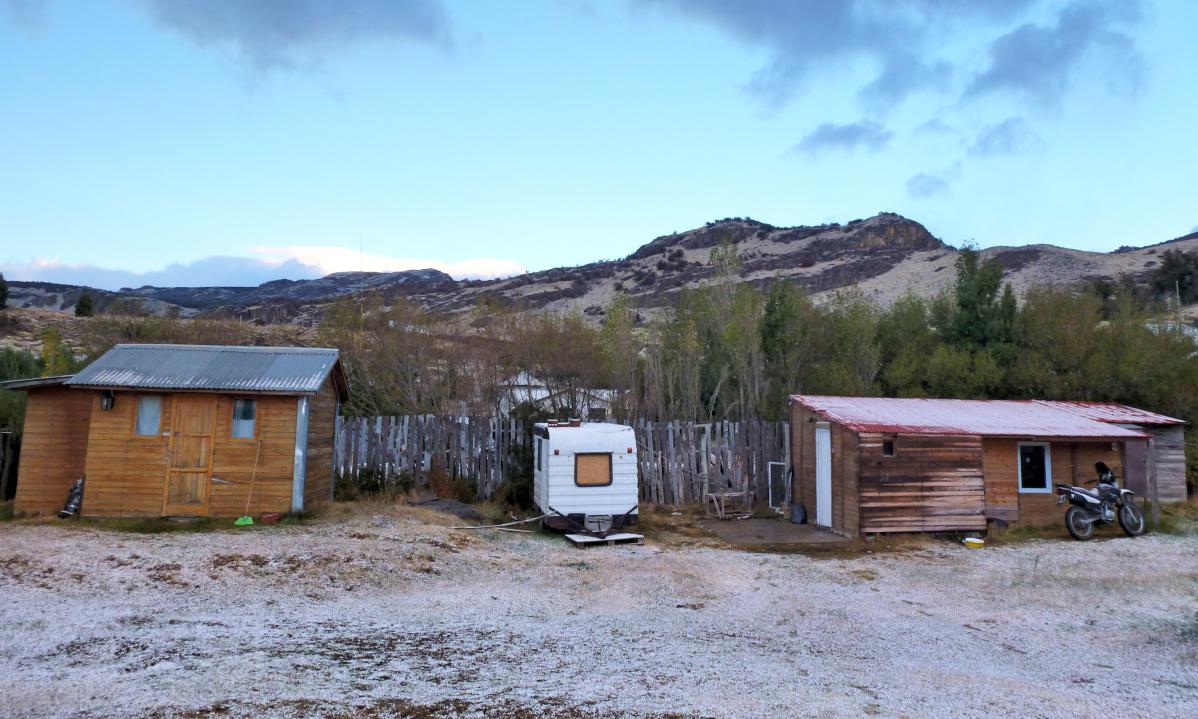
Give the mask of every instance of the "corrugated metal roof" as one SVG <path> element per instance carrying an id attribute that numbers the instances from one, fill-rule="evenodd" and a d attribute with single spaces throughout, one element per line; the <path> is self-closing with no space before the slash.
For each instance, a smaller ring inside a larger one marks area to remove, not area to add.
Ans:
<path id="1" fill-rule="evenodd" d="M 1145 437 L 1142 433 L 1096 421 L 1073 412 L 1032 401 L 871 398 L 797 395 L 791 399 L 837 423 L 859 432 L 966 435 L 1038 438 L 1082 438 L 1100 440 L 1119 440 Z"/>
<path id="2" fill-rule="evenodd" d="M 0 390 L 7 390 L 26 391 L 32 389 L 38 389 L 54 387 L 63 385 L 73 375 L 62 375 L 58 376 L 9 380 L 0 382 Z"/>
<path id="3" fill-rule="evenodd" d="M 68 386 L 206 391 L 265 392 L 288 394 L 315 394 L 338 362 L 339 350 L 321 348 L 122 344 L 114 347 L 66 382 Z"/>
<path id="4" fill-rule="evenodd" d="M 1110 423 L 1144 425 L 1164 425 L 1185 424 L 1184 420 L 1174 418 L 1121 404 L 1092 402 L 1035 400 L 1040 404 L 1061 409 L 1101 422 Z"/>

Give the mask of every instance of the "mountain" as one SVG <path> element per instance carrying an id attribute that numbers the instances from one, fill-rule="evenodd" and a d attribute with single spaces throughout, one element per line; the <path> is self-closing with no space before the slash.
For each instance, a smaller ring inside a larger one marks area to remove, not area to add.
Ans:
<path id="1" fill-rule="evenodd" d="M 710 250 L 725 242 L 734 244 L 742 260 L 744 280 L 763 285 L 779 277 L 799 283 L 818 299 L 852 285 L 881 302 L 889 302 L 908 290 L 931 296 L 952 282 L 957 250 L 935 237 L 922 224 L 893 213 L 882 213 L 870 218 L 817 226 L 777 227 L 748 218 L 728 218 L 688 231 L 657 237 L 622 259 L 528 273 L 506 279 L 458 281 L 434 269 L 386 273 L 346 272 L 311 280 L 278 280 L 255 287 L 128 288 L 115 292 L 91 289 L 99 311 L 134 306 L 156 314 L 219 314 L 272 322 L 318 323 L 325 304 L 340 297 L 366 291 L 378 292 L 388 299 L 405 298 L 436 312 L 457 313 L 469 310 L 483 300 L 505 303 L 527 311 L 578 311 L 597 319 L 619 291 L 629 295 L 649 313 L 674 304 L 680 291 L 710 282 L 716 271 L 710 263 Z M 1019 292 L 1035 285 L 1130 277 L 1143 282 L 1166 249 L 1198 250 L 1198 232 L 1168 242 L 1141 248 L 1124 247 L 1112 253 L 1089 252 L 1048 245 L 988 248 L 981 254 L 1002 264 L 1006 278 Z M 10 305 L 70 310 L 85 287 L 10 281 Z"/>

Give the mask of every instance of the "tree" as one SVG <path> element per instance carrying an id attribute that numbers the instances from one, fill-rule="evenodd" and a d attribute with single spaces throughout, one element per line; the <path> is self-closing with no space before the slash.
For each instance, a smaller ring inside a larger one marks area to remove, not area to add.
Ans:
<path id="1" fill-rule="evenodd" d="M 1 272 L 0 275 L 0 310 L 6 309 L 9 291 L 7 282 Z"/>
<path id="2" fill-rule="evenodd" d="M 771 284 L 765 301 L 761 326 L 761 348 L 764 365 L 765 387 L 764 416 L 777 420 L 785 418 L 788 395 L 805 390 L 802 380 L 806 373 L 809 353 L 809 337 L 814 306 L 803 290 L 793 283 L 783 280 L 777 280 Z"/>
<path id="3" fill-rule="evenodd" d="M 1158 297 L 1163 296 L 1174 298 L 1179 294 L 1182 303 L 1190 303 L 1198 298 L 1198 253 L 1188 252 L 1180 250 L 1166 250 L 1161 257 L 1160 266 L 1153 272 L 1152 279 L 1153 289 Z"/>
<path id="4" fill-rule="evenodd" d="M 627 295 L 620 292 L 606 310 L 601 331 L 601 348 L 606 372 L 610 385 L 617 393 L 613 403 L 613 411 L 617 418 L 630 419 L 638 417 L 640 413 L 638 385 L 638 361 L 640 346 L 634 333 L 635 312 Z"/>
<path id="5" fill-rule="evenodd" d="M 942 341 L 931 328 L 928 303 L 924 298 L 908 292 L 880 312 L 876 335 L 881 366 L 880 379 L 883 393 L 888 396 L 920 397 L 928 395 L 929 387 L 926 369 L 928 359 Z"/>
<path id="6" fill-rule="evenodd" d="M 45 331 L 42 336 L 42 350 L 41 354 L 42 370 L 42 376 L 47 377 L 58 376 L 72 373 L 76 364 L 73 353 L 69 347 L 65 344 L 57 331 L 51 328 Z"/>
<path id="7" fill-rule="evenodd" d="M 93 299 L 89 293 L 83 292 L 79 297 L 75 305 L 74 310 L 75 316 L 80 317 L 92 317 L 94 313 Z"/>

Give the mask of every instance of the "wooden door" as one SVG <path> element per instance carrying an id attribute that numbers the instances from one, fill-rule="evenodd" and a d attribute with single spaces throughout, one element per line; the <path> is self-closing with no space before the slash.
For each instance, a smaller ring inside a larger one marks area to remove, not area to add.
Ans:
<path id="1" fill-rule="evenodd" d="M 1149 460 L 1148 447 L 1148 441 L 1132 441 L 1124 442 L 1123 465 L 1124 476 L 1123 486 L 1146 498 L 1148 493 L 1147 466 Z"/>
<path id="2" fill-rule="evenodd" d="M 816 516 L 815 523 L 820 526 L 831 527 L 832 521 L 832 501 L 831 496 L 832 490 L 831 461 L 832 447 L 830 426 L 826 423 L 818 423 L 815 431 L 816 481 Z"/>
<path id="3" fill-rule="evenodd" d="M 217 402 L 216 397 L 177 395 L 173 403 L 169 460 L 164 497 L 163 516 L 207 516 Z"/>

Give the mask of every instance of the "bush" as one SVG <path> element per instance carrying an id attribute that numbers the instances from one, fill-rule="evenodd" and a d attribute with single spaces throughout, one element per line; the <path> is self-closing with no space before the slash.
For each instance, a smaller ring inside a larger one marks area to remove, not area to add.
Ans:
<path id="1" fill-rule="evenodd" d="M 414 485 L 412 476 L 408 472 L 403 472 L 387 480 L 383 475 L 373 471 L 361 471 L 355 476 L 340 474 L 336 476 L 334 484 L 334 501 L 353 501 L 372 498 L 390 498 L 410 492 Z"/>
<path id="2" fill-rule="evenodd" d="M 85 292 L 80 295 L 75 305 L 74 310 L 75 317 L 90 317 L 94 316 L 94 305 L 93 300 L 90 294 Z"/>

